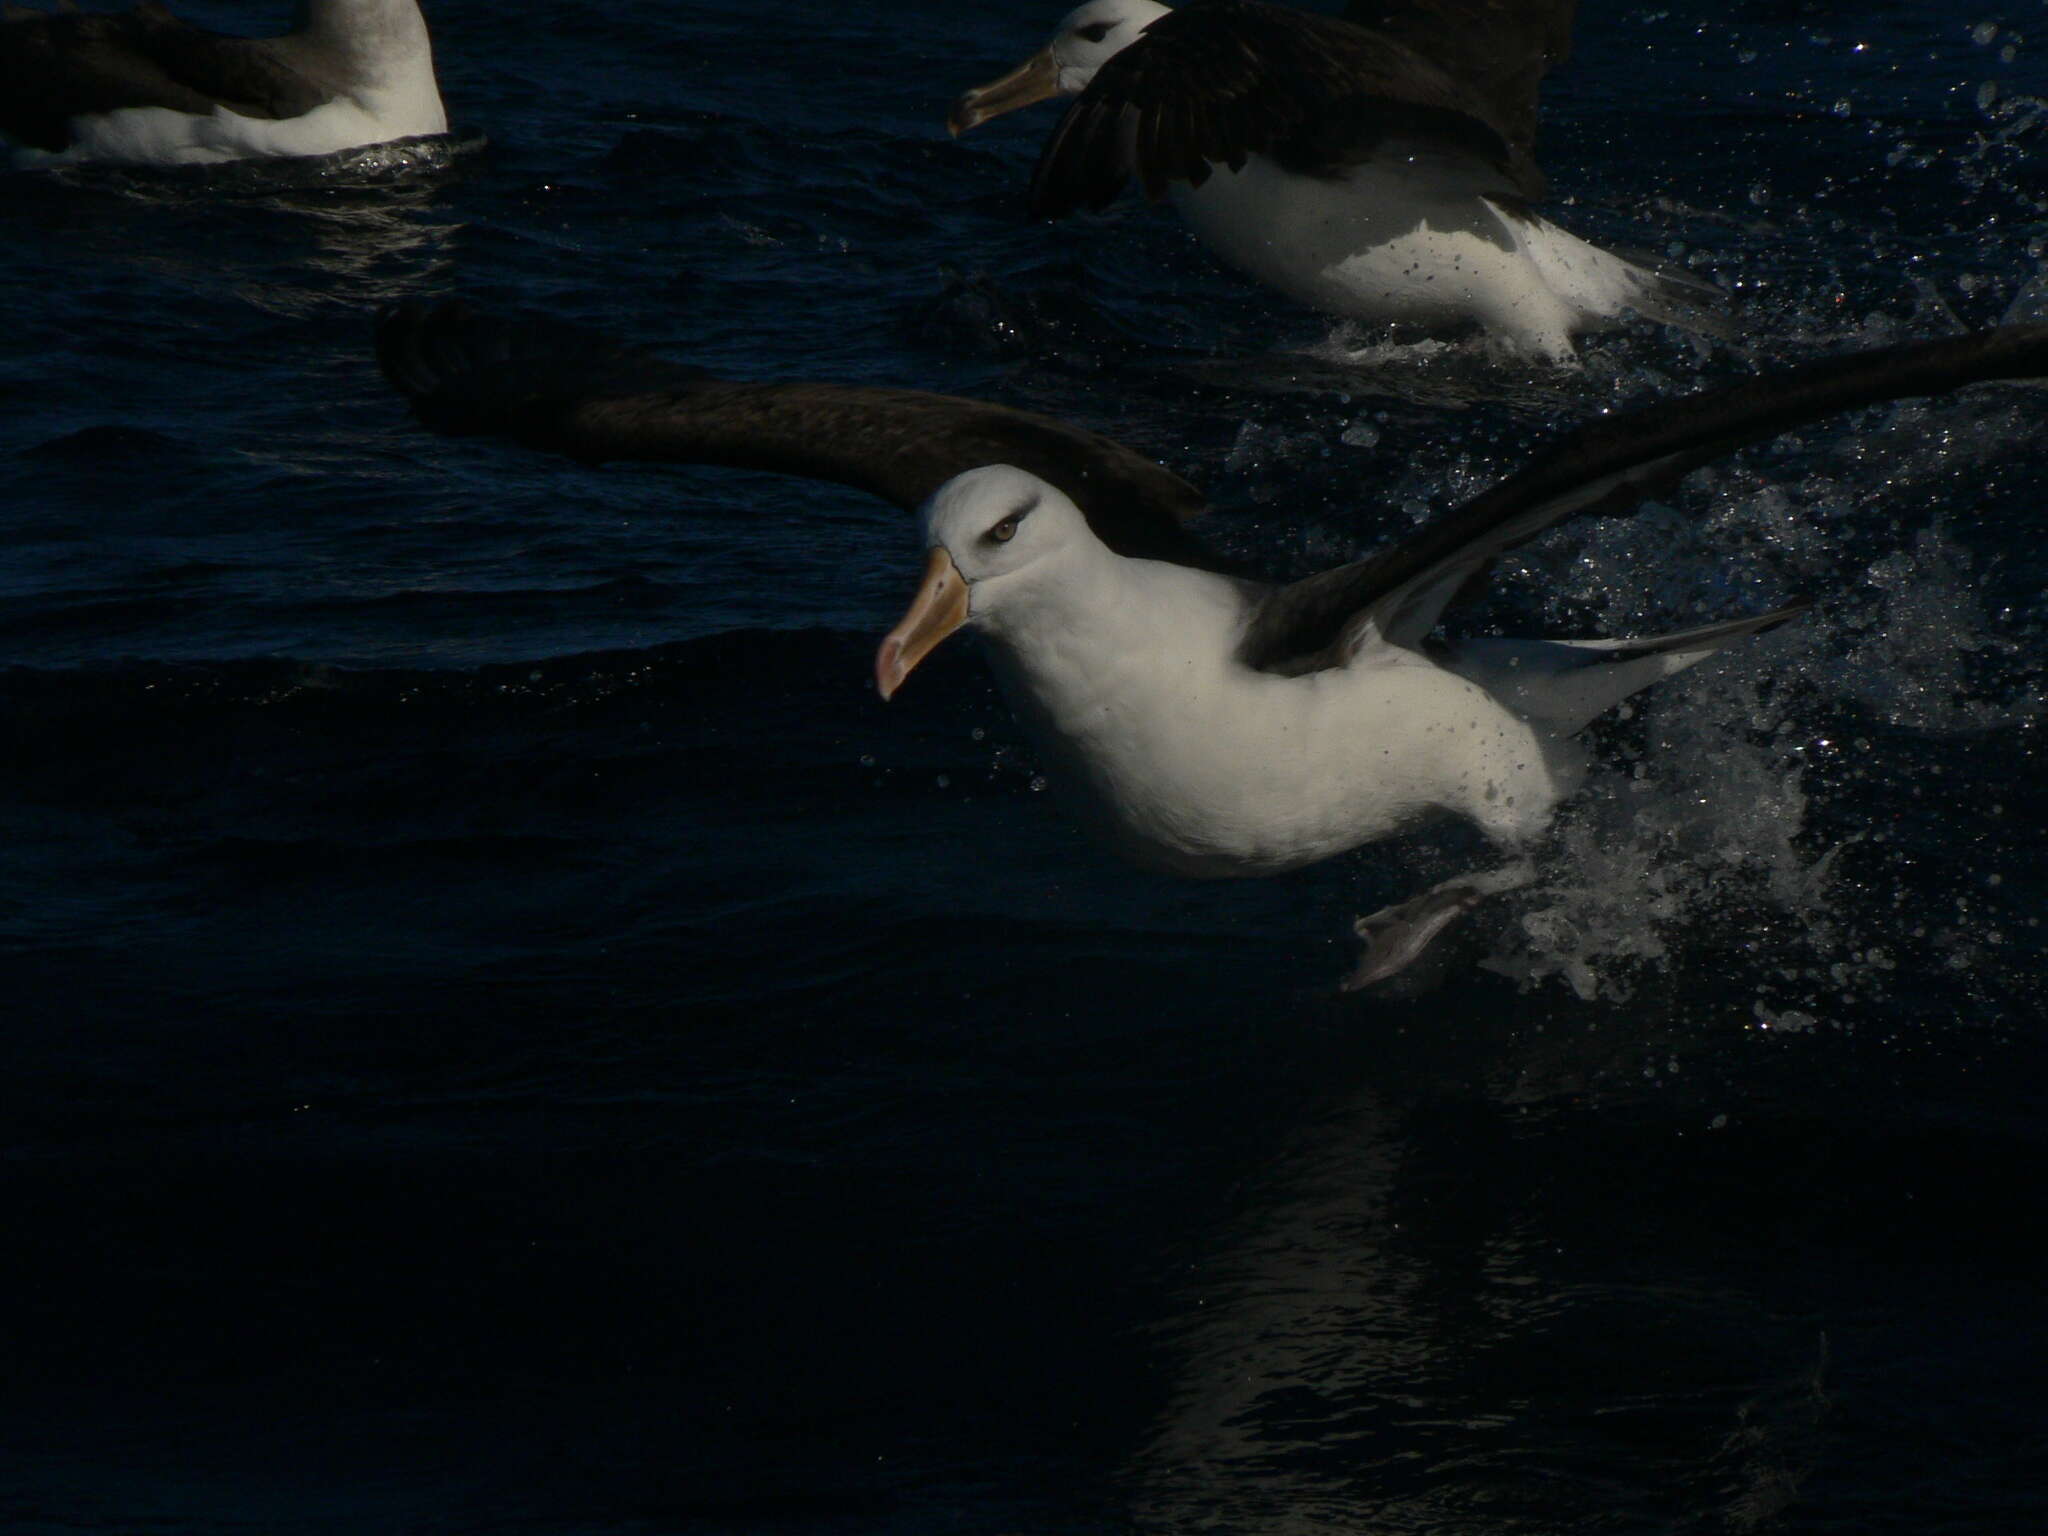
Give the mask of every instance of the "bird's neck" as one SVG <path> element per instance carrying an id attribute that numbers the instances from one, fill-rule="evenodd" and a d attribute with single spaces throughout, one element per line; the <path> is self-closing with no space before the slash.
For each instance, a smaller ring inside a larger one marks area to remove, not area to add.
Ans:
<path id="1" fill-rule="evenodd" d="M 1076 651 L 1092 655 L 1112 649 L 1132 620 L 1128 605 L 1121 601 L 1127 585 L 1125 568 L 1133 564 L 1102 547 L 1077 547 L 1036 563 L 1026 571 L 997 581 L 1013 585 L 989 595 L 997 598 L 975 624 L 993 647 L 1011 657 L 1028 675 L 1060 669 L 1065 659 Z"/>
<path id="2" fill-rule="evenodd" d="M 299 0 L 293 29 L 294 34 L 327 49 L 351 56 L 384 55 L 426 47 L 427 31 L 417 0 Z"/>
<path id="3" fill-rule="evenodd" d="M 1120 557 L 1098 546 L 1029 573 L 1031 591 L 1008 594 L 978 626 L 990 643 L 996 670 L 1017 709 L 1037 735 L 1049 733 L 1083 749 L 1105 722 L 1117 722 L 1120 731 L 1171 695 L 1155 686 L 1162 675 L 1184 674 L 1190 664 L 1205 671 L 1228 652 L 1231 610 L 1223 580 L 1182 567 Z"/>

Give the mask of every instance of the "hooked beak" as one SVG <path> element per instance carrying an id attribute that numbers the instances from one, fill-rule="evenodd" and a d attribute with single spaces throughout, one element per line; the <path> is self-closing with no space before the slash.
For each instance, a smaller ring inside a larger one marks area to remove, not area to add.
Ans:
<path id="1" fill-rule="evenodd" d="M 947 636 L 966 622 L 968 615 L 967 585 L 948 553 L 940 547 L 930 550 L 923 581 L 903 617 L 882 641 L 875 659 L 876 688 L 883 701 L 888 701 L 919 662 Z"/>
<path id="2" fill-rule="evenodd" d="M 1058 93 L 1059 68 L 1053 58 L 1051 48 L 1047 48 L 1010 73 L 966 92 L 957 100 L 948 117 L 949 131 L 954 137 L 995 117 L 1049 98 Z"/>

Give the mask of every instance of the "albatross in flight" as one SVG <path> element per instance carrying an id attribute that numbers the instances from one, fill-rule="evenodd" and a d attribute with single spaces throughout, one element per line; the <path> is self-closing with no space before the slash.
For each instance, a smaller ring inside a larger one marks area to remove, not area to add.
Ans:
<path id="1" fill-rule="evenodd" d="M 428 32 L 416 0 L 300 0 L 295 27 L 281 36 L 257 39 L 223 35 L 183 22 L 155 0 L 115 13 L 47 12 L 0 3 L 0 133 L 14 141 L 17 167 L 90 162 L 165 166 L 328 154 L 403 138 L 447 132 L 447 120 L 435 78 Z"/>
<path id="2" fill-rule="evenodd" d="M 1535 878 L 1531 851 L 1581 768 L 1572 733 L 1632 693 L 1795 615 L 1803 604 L 1653 638 L 1438 640 L 1441 613 L 1481 588 L 1494 559 L 1572 515 L 1618 515 L 1737 448 L 1841 411 L 1991 380 L 2048 376 L 2048 325 L 2023 326 L 1842 356 L 1598 420 L 1556 439 L 1518 473 L 1363 559 L 1284 585 L 1248 580 L 1207 555 L 1184 524 L 1206 504 L 1184 480 L 1101 436 L 1007 407 L 914 391 L 821 384 L 723 381 L 549 321 L 500 321 L 460 306 L 412 303 L 382 318 L 378 346 L 385 374 L 429 425 L 453 433 L 496 433 L 587 461 L 666 460 L 771 469 L 849 484 L 917 511 L 927 565 L 913 602 L 876 653 L 875 682 L 885 700 L 951 631 L 975 629 L 1054 783 L 1124 852 L 1157 868 L 1207 877 L 1267 875 L 1302 866 L 1448 813 L 1472 821 L 1505 855 L 1500 867 L 1453 879 L 1358 922 L 1368 949 L 1348 984 L 1364 986 L 1394 975 L 1464 911 Z"/>
<path id="3" fill-rule="evenodd" d="M 1477 326 L 1520 352 L 1551 362 L 1571 360 L 1574 335 L 1628 312 L 1717 333 L 1719 290 L 1686 274 L 1627 261 L 1575 237 L 1532 210 L 1546 185 L 1534 157 L 1538 84 L 1568 53 L 1575 0 L 1356 0 L 1344 20 L 1251 0 L 1191 0 L 1174 10 L 1150 0 L 1091 0 L 1063 18 L 1046 48 L 1011 73 L 962 95 L 948 118 L 952 134 L 1052 96 L 1075 98 L 1052 131 L 1031 181 L 1031 210 L 1042 218 L 1107 206 L 1133 178 L 1151 201 L 1169 195 L 1193 230 L 1223 261 L 1318 310 L 1435 333 Z"/>

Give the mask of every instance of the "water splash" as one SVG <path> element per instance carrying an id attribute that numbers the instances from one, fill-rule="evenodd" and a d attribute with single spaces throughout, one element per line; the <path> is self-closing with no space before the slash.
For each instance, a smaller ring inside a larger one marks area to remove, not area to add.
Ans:
<path id="1" fill-rule="evenodd" d="M 87 163 L 59 166 L 35 173 L 70 185 L 151 199 L 196 191 L 211 197 L 226 195 L 259 196 L 316 189 L 336 190 L 390 188 L 447 173 L 488 146 L 487 138 L 480 136 L 439 135 L 418 136 L 340 151 L 329 155 L 243 160 L 192 166 L 131 166 Z"/>
<path id="2" fill-rule="evenodd" d="M 1845 851 L 1890 835 L 1845 824 L 1851 782 L 1859 815 L 1878 828 L 1900 781 L 1942 770 L 1911 764 L 1937 738 L 2016 731 L 2048 715 L 2048 701 L 2009 615 L 1994 616 L 1982 563 L 1942 518 L 1913 530 L 1885 505 L 1939 498 L 1958 462 L 1989 464 L 2027 438 L 2026 413 L 1996 401 L 1936 430 L 1925 406 L 1903 406 L 1821 462 L 1763 484 L 1737 466 L 1716 475 L 1714 504 L 1702 515 L 1655 508 L 1633 519 L 1564 530 L 1530 557 L 1552 623 L 1594 608 L 1609 634 L 1655 630 L 1672 604 L 1735 612 L 1804 591 L 1830 594 L 1810 618 L 1732 652 L 1635 700 L 1590 782 L 1559 818 L 1545 880 L 1520 906 L 1483 964 L 1528 989 L 1557 979 L 1583 998 L 1627 999 L 1645 975 L 1732 952 L 1754 967 L 1759 1024 L 1812 1020 L 1815 994 L 1837 1003 L 1886 995 L 1898 966 L 1900 912 L 1928 906 L 1902 884 L 1902 854 L 1882 848 L 1851 861 L 1865 872 L 1860 881 L 1841 878 Z M 1939 924 L 1923 923 L 1911 939 L 1948 954 Z M 1961 914 L 1955 934 L 1987 926 Z M 1881 464 L 1886 497 L 1870 481 Z"/>
<path id="3" fill-rule="evenodd" d="M 1765 926 L 1804 932 L 1805 942 L 1831 954 L 1836 924 L 1830 903 L 1834 850 L 1812 848 L 1806 834 L 1809 808 L 1795 722 L 1768 665 L 1750 666 L 1672 685 L 1646 703 L 1641 716 L 1651 745 L 1632 759 L 1597 769 L 1585 791 L 1567 806 L 1553 834 L 1549 876 L 1525 902 L 1482 965 L 1528 988 L 1559 978 L 1583 999 L 1626 1000 L 1644 968 L 1668 969 L 1694 947 L 1696 929 L 1724 939 L 1733 930 Z M 1787 642 L 1761 641 L 1754 649 L 1782 652 Z"/>
<path id="4" fill-rule="evenodd" d="M 2020 288 L 2000 318 L 2000 323 L 2008 325 L 2031 324 L 2048 322 L 2048 263 L 2043 263 L 2033 278 Z"/>

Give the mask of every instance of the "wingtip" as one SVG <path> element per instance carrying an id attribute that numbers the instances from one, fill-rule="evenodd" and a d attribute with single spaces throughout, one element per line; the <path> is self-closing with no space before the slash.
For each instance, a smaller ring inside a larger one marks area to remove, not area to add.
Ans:
<path id="1" fill-rule="evenodd" d="M 1817 601 L 1813 596 L 1801 594 L 1759 616 L 1753 634 L 1764 634 L 1805 616 L 1814 609 Z"/>

